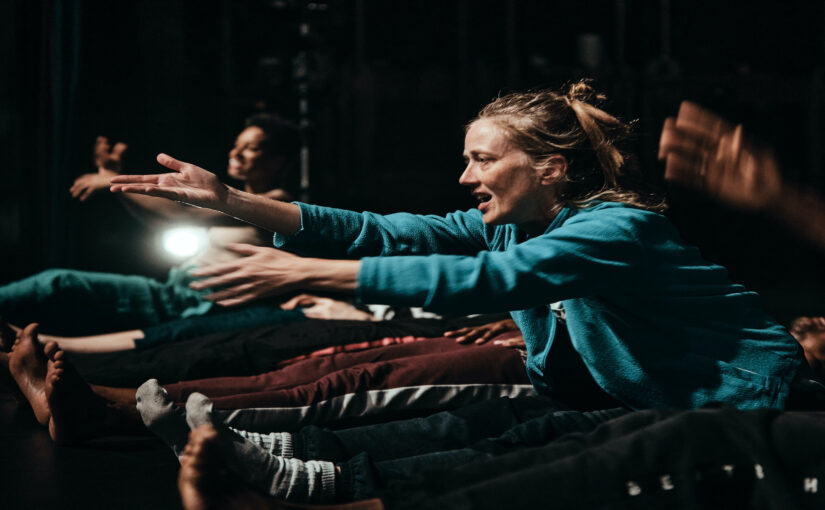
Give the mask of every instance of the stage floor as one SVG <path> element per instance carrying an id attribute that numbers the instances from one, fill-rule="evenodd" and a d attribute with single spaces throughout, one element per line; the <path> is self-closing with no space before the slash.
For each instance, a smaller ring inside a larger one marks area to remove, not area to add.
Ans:
<path id="1" fill-rule="evenodd" d="M 47 430 L 37 423 L 28 405 L 17 401 L 6 387 L 0 387 L 0 508 L 9 510 L 24 509 L 89 508 L 147 509 L 181 509 L 176 484 L 178 463 L 171 451 L 156 438 L 107 438 L 73 446 L 56 447 L 49 438 Z"/>

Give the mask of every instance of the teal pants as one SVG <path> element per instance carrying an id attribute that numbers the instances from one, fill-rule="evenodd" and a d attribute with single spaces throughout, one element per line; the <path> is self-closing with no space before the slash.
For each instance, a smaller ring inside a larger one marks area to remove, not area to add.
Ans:
<path id="1" fill-rule="evenodd" d="M 89 335 L 154 326 L 171 320 L 202 315 L 210 311 L 213 303 L 203 300 L 201 293 L 187 287 L 193 278 L 184 270 L 173 267 L 166 282 L 138 275 L 125 275 L 61 269 L 51 269 L 0 287 L 0 315 L 13 324 L 23 326 L 32 322 L 39 322 L 43 333 L 68 336 Z"/>

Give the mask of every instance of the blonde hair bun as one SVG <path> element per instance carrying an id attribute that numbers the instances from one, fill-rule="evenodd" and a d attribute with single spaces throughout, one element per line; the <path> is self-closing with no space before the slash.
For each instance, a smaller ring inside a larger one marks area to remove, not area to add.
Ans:
<path id="1" fill-rule="evenodd" d="M 595 105 L 601 103 L 607 99 L 605 95 L 597 92 L 590 84 L 588 80 L 579 80 L 581 81 L 569 83 L 566 95 L 569 99 L 580 101 Z"/>

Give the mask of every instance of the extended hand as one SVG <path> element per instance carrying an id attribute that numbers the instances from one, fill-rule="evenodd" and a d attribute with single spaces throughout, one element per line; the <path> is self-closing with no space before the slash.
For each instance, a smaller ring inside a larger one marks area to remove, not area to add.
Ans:
<path id="1" fill-rule="evenodd" d="M 666 119 L 660 141 L 659 158 L 666 161 L 665 179 L 704 191 L 735 206 L 752 209 L 762 208 L 779 200 L 782 184 L 777 161 L 769 149 L 754 145 L 745 140 L 741 124 L 734 128 L 717 115 L 685 100 L 681 105 L 677 118 Z"/>
<path id="2" fill-rule="evenodd" d="M 74 182 L 70 189 L 72 197 L 78 199 L 82 202 L 85 201 L 97 192 L 109 188 L 111 179 L 118 174 L 101 168 L 97 173 L 90 173 L 79 176 Z"/>
<path id="3" fill-rule="evenodd" d="M 225 287 L 206 296 L 205 299 L 216 302 L 222 306 L 235 306 L 257 299 L 284 293 L 296 289 L 300 284 L 305 270 L 300 263 L 305 259 L 277 249 L 246 244 L 232 244 L 227 246 L 230 250 L 245 256 L 234 261 L 214 265 L 191 271 L 192 276 L 208 278 L 191 283 L 190 287 L 196 290 L 219 287 Z"/>
<path id="4" fill-rule="evenodd" d="M 162 165 L 175 171 L 170 173 L 149 175 L 121 175 L 112 179 L 111 191 L 143 194 L 165 198 L 205 208 L 220 209 L 220 205 L 225 203 L 228 192 L 228 188 L 212 173 L 195 165 L 177 160 L 165 154 L 158 154 L 157 161 Z"/>
<path id="5" fill-rule="evenodd" d="M 467 327 L 452 331 L 445 332 L 443 336 L 450 337 L 456 337 L 456 342 L 461 343 L 466 343 L 473 342 L 476 344 L 482 344 L 494 337 L 502 333 L 510 331 L 518 331 L 518 328 L 512 318 L 477 326 Z"/>
<path id="6" fill-rule="evenodd" d="M 357 308 L 349 303 L 343 301 L 307 294 L 301 294 L 280 305 L 283 310 L 293 310 L 299 307 L 306 317 L 317 319 L 332 320 L 356 320 L 369 321 L 373 320 L 373 316 Z"/>

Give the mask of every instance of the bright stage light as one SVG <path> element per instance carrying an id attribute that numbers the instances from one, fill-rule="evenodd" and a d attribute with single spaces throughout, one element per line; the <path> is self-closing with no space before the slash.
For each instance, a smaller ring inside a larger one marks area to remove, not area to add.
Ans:
<path id="1" fill-rule="evenodd" d="M 165 231 L 162 236 L 162 246 L 167 253 L 178 258 L 191 257 L 203 249 L 207 242 L 207 233 L 205 228 L 195 227 L 177 227 Z"/>

